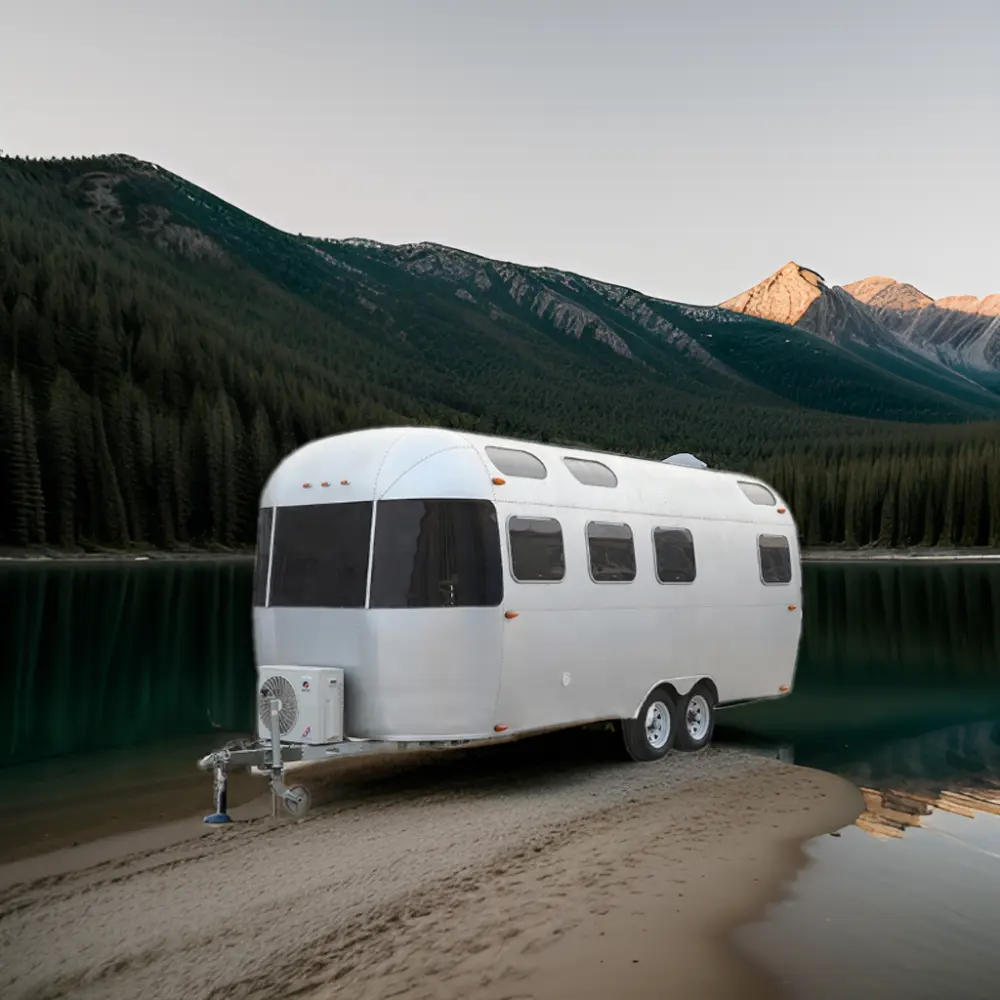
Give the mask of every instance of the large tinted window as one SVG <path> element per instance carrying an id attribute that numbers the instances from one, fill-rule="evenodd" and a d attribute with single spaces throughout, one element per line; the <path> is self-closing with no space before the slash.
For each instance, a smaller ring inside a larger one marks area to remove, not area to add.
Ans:
<path id="1" fill-rule="evenodd" d="M 365 604 L 372 507 L 371 502 L 354 502 L 282 507 L 276 508 L 272 559 L 269 606 L 292 607 L 359 608 Z"/>
<path id="2" fill-rule="evenodd" d="M 500 543 L 495 507 L 487 501 L 451 500 L 390 500 L 377 503 L 372 586 L 370 607 L 385 608 L 498 606 L 501 602 L 503 585 Z"/>
<path id="3" fill-rule="evenodd" d="M 270 551 L 271 530 L 273 519 L 273 507 L 260 508 L 258 518 L 256 552 L 254 571 L 254 606 L 264 606 L 266 598 Z"/>
<path id="4" fill-rule="evenodd" d="M 788 584 L 792 578 L 792 567 L 788 540 L 782 536 L 761 535 L 758 540 L 758 544 L 761 578 L 765 584 Z"/>
<path id="5" fill-rule="evenodd" d="M 549 582 L 562 580 L 565 575 L 565 557 L 562 531 L 560 523 L 556 519 L 513 516 L 508 520 L 512 574 L 516 580 L 523 582 Z"/>
<path id="6" fill-rule="evenodd" d="M 587 525 L 587 536 L 592 578 L 598 582 L 628 582 L 634 580 L 636 575 L 636 562 L 632 530 L 625 524 L 592 523 Z"/>
<path id="7" fill-rule="evenodd" d="M 696 568 L 694 544 L 691 533 L 688 529 L 666 528 L 655 528 L 653 535 L 657 578 L 662 583 L 686 583 L 693 582 L 696 576 Z"/>

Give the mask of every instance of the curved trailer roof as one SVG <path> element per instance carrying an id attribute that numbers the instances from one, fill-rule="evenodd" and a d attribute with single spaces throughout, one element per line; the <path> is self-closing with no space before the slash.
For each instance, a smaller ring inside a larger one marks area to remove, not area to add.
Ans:
<path id="1" fill-rule="evenodd" d="M 615 512 L 637 512 L 684 517 L 789 524 L 790 517 L 776 492 L 758 479 L 727 472 L 683 466 L 583 449 L 427 427 L 390 427 L 355 431 L 314 440 L 286 456 L 273 472 L 263 492 L 260 506 L 288 506 L 314 503 L 432 497 L 478 499 L 556 507 L 573 507 Z M 526 452 L 544 465 L 544 479 L 505 472 L 513 459 L 519 467 L 531 462 L 508 452 Z M 586 475 L 594 466 L 579 466 L 579 461 L 598 463 L 613 474 Z"/>

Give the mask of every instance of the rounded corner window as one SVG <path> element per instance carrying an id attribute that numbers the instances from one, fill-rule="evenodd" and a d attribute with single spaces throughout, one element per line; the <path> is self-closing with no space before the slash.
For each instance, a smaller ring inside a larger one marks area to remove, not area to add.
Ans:
<path id="1" fill-rule="evenodd" d="M 621 523 L 592 522 L 586 525 L 590 573 L 592 580 L 596 583 L 628 583 L 636 580 L 637 568 L 633 534 L 629 525 Z"/>
<path id="2" fill-rule="evenodd" d="M 547 470 L 545 464 L 536 456 L 525 450 L 494 446 L 486 446 L 485 451 L 488 458 L 498 471 L 507 476 L 541 480 L 547 478 Z"/>
<path id="3" fill-rule="evenodd" d="M 738 481 L 738 486 L 750 502 L 756 505 L 767 506 L 773 506 L 777 504 L 776 498 L 772 491 L 765 486 L 759 483 L 744 481 Z"/>
<path id="4" fill-rule="evenodd" d="M 662 584 L 688 584 L 696 581 L 697 569 L 693 537 L 690 530 L 683 528 L 656 527 L 652 530 L 657 581 Z"/>
<path id="5" fill-rule="evenodd" d="M 577 481 L 582 484 L 610 488 L 618 487 L 618 479 L 615 473 L 609 467 L 598 461 L 573 457 L 565 457 L 563 461 L 567 468 Z"/>
<path id="6" fill-rule="evenodd" d="M 778 535 L 759 535 L 758 540 L 758 551 L 760 578 L 765 585 L 780 585 L 792 583 L 792 567 L 790 546 L 787 537 Z"/>
<path id="7" fill-rule="evenodd" d="M 507 528 L 511 575 L 517 583 L 557 583 L 563 580 L 566 574 L 564 541 L 561 523 L 554 518 L 511 515 L 507 522 Z"/>

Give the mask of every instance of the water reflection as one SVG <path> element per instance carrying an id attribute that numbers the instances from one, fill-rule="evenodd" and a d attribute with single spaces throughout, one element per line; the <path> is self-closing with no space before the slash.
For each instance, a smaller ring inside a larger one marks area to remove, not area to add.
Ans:
<path id="1" fill-rule="evenodd" d="M 3 664 L 7 695 L 0 702 L 0 763 L 13 764 L 104 748 L 135 746 L 170 737 L 222 729 L 245 730 L 252 715 L 252 642 L 250 628 L 251 567 L 247 560 L 221 560 L 217 562 L 67 563 L 0 563 L 0 605 L 9 611 L 8 626 L 0 632 L 0 660 Z"/>
<path id="2" fill-rule="evenodd" d="M 1000 816 L 1000 788 L 963 790 L 945 789 L 938 792 L 936 796 L 895 789 L 880 790 L 862 787 L 866 808 L 855 822 L 856 826 L 874 836 L 884 838 L 901 838 L 907 829 L 921 826 L 921 819 L 933 814 L 935 809 L 972 819 L 979 813 L 989 813 Z"/>
<path id="3" fill-rule="evenodd" d="M 836 1000 L 856 996 L 876 996 L 885 1000 L 992 1000 L 996 997 L 1000 963 L 995 931 L 996 900 L 1000 897 L 1000 816 L 977 812 L 975 820 L 948 811 L 934 810 L 899 838 L 874 837 L 857 826 L 848 827 L 837 837 L 820 837 L 805 847 L 809 863 L 797 877 L 785 899 L 770 906 L 764 919 L 737 932 L 736 947 L 770 969 L 790 1000 Z"/>
<path id="4" fill-rule="evenodd" d="M 844 997 L 872 993 L 888 1000 L 986 1000 L 997 995 L 1000 955 L 995 942 L 994 924 L 1000 879 L 1000 719 L 985 719 L 882 740 L 871 730 L 823 742 L 815 731 L 794 752 L 795 762 L 836 772 L 862 788 L 865 808 L 854 824 L 832 837 L 820 837 L 805 847 L 810 864 L 798 875 L 784 899 L 768 908 L 763 919 L 736 932 L 736 945 L 770 970 L 792 1000 L 840 1000 Z M 968 710 L 981 711 L 975 702 Z"/>
<path id="5" fill-rule="evenodd" d="M 1 763 L 17 763 L 107 748 L 135 746 L 175 736 L 209 733 L 216 727 L 242 732 L 252 728 L 254 679 L 250 622 L 252 568 L 248 559 L 187 562 L 100 563 L 0 563 L 0 603 L 10 611 L 10 624 L 0 637 L 8 696 L 0 703 Z M 1000 571 L 994 566 L 967 564 L 860 564 L 807 564 L 804 568 L 804 627 L 794 691 L 790 698 L 727 711 L 720 720 L 720 737 L 735 728 L 740 737 L 794 743 L 799 758 L 831 748 L 867 752 L 866 743 L 1000 715 Z"/>
<path id="6" fill-rule="evenodd" d="M 832 1000 L 865 993 L 885 998 L 983 1000 L 997 996 L 1000 960 L 993 929 L 1000 888 L 1000 599 L 1000 570 L 994 565 L 900 564 L 809 566 L 805 575 L 804 632 L 793 695 L 784 701 L 735 709 L 722 714 L 722 731 L 743 739 L 792 747 L 793 762 L 837 773 L 861 788 L 866 808 L 851 827 L 806 845 L 810 864 L 799 874 L 785 899 L 771 906 L 762 920 L 737 932 L 737 945 L 770 968 L 793 998 Z"/>
<path id="7" fill-rule="evenodd" d="M 723 731 L 734 730 L 740 737 L 794 743 L 797 761 L 805 754 L 821 768 L 820 758 L 836 761 L 850 755 L 861 756 L 888 740 L 1000 715 L 1000 570 L 995 566 L 941 563 L 861 565 L 808 564 L 804 567 L 803 630 L 793 693 L 790 698 L 727 710 L 719 717 Z"/>

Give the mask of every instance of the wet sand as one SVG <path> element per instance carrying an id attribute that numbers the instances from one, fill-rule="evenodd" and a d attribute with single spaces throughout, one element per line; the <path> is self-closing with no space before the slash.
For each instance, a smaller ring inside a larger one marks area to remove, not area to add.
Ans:
<path id="1" fill-rule="evenodd" d="M 216 735 L 178 738 L 136 748 L 100 751 L 51 759 L 0 769 L 0 800 L 13 806 L 0 811 L 0 870 L 13 871 L 7 862 L 31 860 L 30 871 L 47 871 L 46 864 L 37 855 L 108 838 L 128 844 L 133 842 L 127 835 L 139 830 L 170 825 L 213 811 L 212 778 L 196 769 L 196 760 L 240 733 L 220 733 Z M 260 796 L 263 782 L 247 773 L 234 773 L 229 788 L 229 807 L 240 807 Z M 183 826 L 201 832 L 201 824 Z M 107 843 L 101 849 L 106 852 L 114 849 Z"/>
<path id="2" fill-rule="evenodd" d="M 243 808 L 244 821 L 222 828 L 207 829 L 194 819 L 101 840 L 0 867 L 0 996 L 14 998 L 199 998 L 299 996 L 314 998 L 576 998 L 634 991 L 647 996 L 775 997 L 776 986 L 726 944 L 733 926 L 754 917 L 803 861 L 802 841 L 852 822 L 863 806 L 860 793 L 843 779 L 723 747 L 645 765 L 622 764 L 567 744 L 532 745 L 315 770 L 308 777 L 316 807 L 304 820 L 272 819 L 260 799 Z"/>

